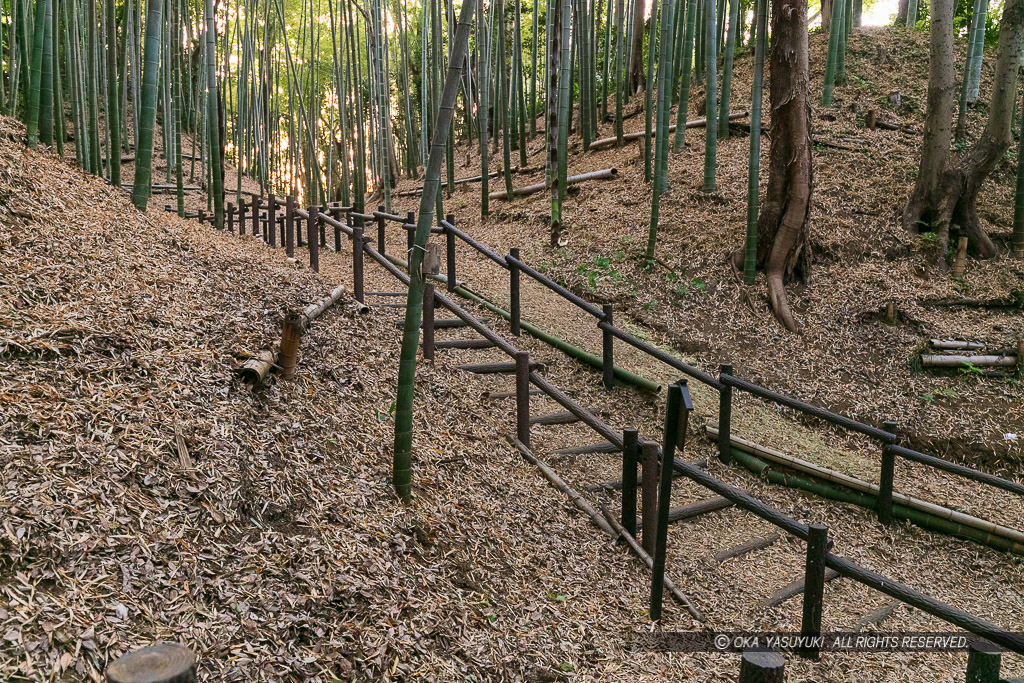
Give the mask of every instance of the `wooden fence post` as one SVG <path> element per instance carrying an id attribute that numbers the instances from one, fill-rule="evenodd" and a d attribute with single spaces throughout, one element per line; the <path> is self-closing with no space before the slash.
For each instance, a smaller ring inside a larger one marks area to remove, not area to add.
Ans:
<path id="1" fill-rule="evenodd" d="M 319 244 L 318 235 L 319 211 L 317 206 L 312 205 L 308 208 L 307 233 L 307 241 L 309 252 L 309 258 L 310 266 L 315 272 L 319 272 Z"/>
<path id="2" fill-rule="evenodd" d="M 406 228 L 407 242 L 407 259 L 411 259 L 412 250 L 415 243 L 415 228 Z M 406 217 L 406 225 L 416 225 L 416 217 L 414 212 L 407 212 Z"/>
<path id="3" fill-rule="evenodd" d="M 356 216 L 352 216 L 352 220 L 351 225 L 354 229 L 357 227 L 363 229 L 365 225 L 364 219 L 360 217 Z M 363 212 L 363 207 L 361 203 L 353 201 L 353 213 L 360 214 Z"/>
<path id="4" fill-rule="evenodd" d="M 784 683 L 784 677 L 785 661 L 782 655 L 776 652 L 747 650 L 742 653 L 739 679 L 739 683 Z"/>
<path id="5" fill-rule="evenodd" d="M 516 261 L 518 261 L 520 252 L 518 248 L 512 248 L 506 262 L 509 268 L 510 278 L 510 313 L 511 331 L 513 335 L 518 337 L 521 333 L 520 314 L 520 271 Z"/>
<path id="6" fill-rule="evenodd" d="M 385 224 L 385 220 L 383 216 L 376 216 L 377 230 L 377 247 L 379 252 L 383 255 L 385 254 L 385 239 L 386 235 Z M 379 205 L 377 211 L 383 213 L 385 210 L 385 206 Z"/>
<path id="7" fill-rule="evenodd" d="M 718 448 L 720 461 L 725 464 L 731 463 L 731 419 L 732 397 L 732 387 L 723 383 L 720 389 Z M 720 369 L 720 382 L 722 375 L 732 375 L 733 369 L 732 364 L 721 364 Z"/>
<path id="8" fill-rule="evenodd" d="M 175 643 L 158 643 L 128 653 L 116 659 L 106 667 L 105 674 L 108 683 L 196 683 L 196 657 L 186 646 Z"/>
<path id="9" fill-rule="evenodd" d="M 658 512 L 657 500 L 658 492 L 658 445 L 652 441 L 643 441 L 641 448 L 642 477 L 641 486 L 641 515 L 642 519 L 641 544 L 645 551 L 650 555 L 654 554 L 657 530 Z"/>
<path id="10" fill-rule="evenodd" d="M 966 683 L 998 683 L 1000 679 L 1001 655 L 998 649 L 991 643 L 984 640 L 972 642 L 969 647 L 969 653 L 966 672 Z"/>
<path id="11" fill-rule="evenodd" d="M 879 492 L 877 500 L 877 512 L 880 524 L 889 525 L 892 521 L 892 496 L 894 483 L 895 454 L 891 449 L 889 444 L 884 444 L 882 449 L 881 466 L 879 481 Z M 894 433 L 898 425 L 894 422 L 885 422 L 883 428 L 889 432 Z"/>
<path id="12" fill-rule="evenodd" d="M 364 303 L 364 239 L 362 227 L 353 227 L 352 243 L 353 255 L 353 282 L 354 296 L 359 303 Z"/>
<path id="13" fill-rule="evenodd" d="M 230 233 L 234 234 L 234 204 L 231 202 L 227 202 L 227 226 Z"/>
<path id="14" fill-rule="evenodd" d="M 528 351 L 517 351 L 515 356 L 516 370 L 516 401 L 517 439 L 529 449 L 530 443 L 530 407 L 529 403 L 530 395 L 530 357 Z"/>
<path id="15" fill-rule="evenodd" d="M 825 571 L 825 558 L 828 540 L 828 531 L 826 526 L 819 524 L 812 524 L 808 526 L 809 535 L 807 541 L 801 631 L 801 637 L 814 638 L 821 635 L 821 626 Z M 816 645 L 810 644 L 800 649 L 799 654 L 805 658 L 818 659 L 819 649 Z"/>
<path id="16" fill-rule="evenodd" d="M 258 236 L 261 234 L 260 229 L 260 210 L 261 204 L 259 196 L 253 194 L 252 201 L 252 232 L 253 236 Z M 264 230 L 263 235 L 264 242 L 266 242 L 266 235 Z"/>
<path id="17" fill-rule="evenodd" d="M 621 524 L 635 539 L 636 533 L 637 493 L 637 469 L 639 444 L 638 439 L 638 430 L 631 428 L 623 430 L 622 498 L 621 511 Z"/>
<path id="18" fill-rule="evenodd" d="M 199 222 L 201 226 L 205 221 L 205 212 L 203 209 L 199 209 L 198 214 L 198 222 Z"/>
<path id="19" fill-rule="evenodd" d="M 277 200 L 275 194 L 269 194 L 267 210 L 267 227 L 270 240 L 270 245 L 273 249 L 277 247 L 277 236 L 276 213 Z"/>
<path id="20" fill-rule="evenodd" d="M 453 231 L 445 229 L 446 241 L 446 266 L 447 288 L 449 292 L 454 291 L 457 285 L 456 274 L 455 241 L 456 236 Z M 446 221 L 450 224 L 454 226 L 455 216 L 451 214 L 446 216 Z"/>
<path id="21" fill-rule="evenodd" d="M 669 386 L 660 471 L 660 485 L 658 495 L 658 522 L 655 549 L 653 556 L 651 591 L 650 596 L 650 616 L 653 622 L 661 619 L 664 582 L 665 564 L 667 552 L 667 533 L 671 500 L 671 490 L 674 471 L 674 457 L 680 431 L 685 435 L 689 415 L 692 405 L 687 384 L 685 380 Z"/>
<path id="22" fill-rule="evenodd" d="M 607 390 L 611 390 L 614 386 L 615 382 L 614 375 L 614 337 L 608 330 L 602 330 L 602 358 L 603 384 Z M 613 325 L 613 304 L 605 304 L 602 306 L 603 316 L 603 321 L 609 325 Z"/>
<path id="23" fill-rule="evenodd" d="M 295 216 L 294 212 L 295 204 L 295 200 L 291 195 L 286 195 L 285 212 L 286 248 L 286 255 L 289 257 L 294 257 L 295 239 L 295 226 L 294 222 Z"/>
<path id="24" fill-rule="evenodd" d="M 326 224 L 322 219 L 321 213 L 328 213 L 325 207 L 318 207 L 318 214 L 317 223 L 319 238 L 319 247 L 322 247 L 326 249 L 327 245 L 326 240 Z"/>
<path id="25" fill-rule="evenodd" d="M 335 226 L 333 231 L 334 233 L 334 252 L 340 254 L 342 246 L 341 236 L 342 232 L 339 227 Z M 337 211 L 330 211 L 332 217 L 341 222 L 347 222 L 341 214 Z"/>
<path id="26" fill-rule="evenodd" d="M 294 377 L 297 360 L 297 352 L 302 333 L 299 316 L 293 312 L 288 312 L 283 323 L 281 341 L 279 346 L 278 363 L 283 378 L 290 379 Z"/>

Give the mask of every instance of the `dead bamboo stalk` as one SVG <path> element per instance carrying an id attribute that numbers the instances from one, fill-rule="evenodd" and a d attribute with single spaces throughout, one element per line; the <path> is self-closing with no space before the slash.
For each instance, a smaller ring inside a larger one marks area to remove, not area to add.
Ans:
<path id="1" fill-rule="evenodd" d="M 772 462 L 860 492 L 875 496 L 879 493 L 878 485 L 864 481 L 841 472 L 812 463 L 755 443 L 731 434 L 730 441 L 732 447 Z M 893 491 L 892 496 L 893 502 L 953 522 L 1011 541 L 1024 550 L 1024 532 L 1008 527 L 927 501 Z M 718 432 L 717 425 L 709 424 L 705 426 L 706 433 L 717 442 Z"/>
<path id="2" fill-rule="evenodd" d="M 531 451 L 516 437 L 508 434 L 507 438 L 511 444 L 515 446 L 527 461 L 536 466 L 555 487 L 568 496 L 570 500 L 576 507 L 590 516 L 596 526 L 614 538 L 617 534 L 602 516 L 577 492 L 544 463 L 535 457 Z"/>
<path id="3" fill-rule="evenodd" d="M 951 340 L 931 339 L 929 342 L 932 347 L 936 349 L 949 350 L 982 350 L 985 346 L 985 342 L 975 342 L 964 340 Z"/>
<path id="4" fill-rule="evenodd" d="M 653 569 L 653 559 L 640 545 L 637 541 L 608 510 L 605 505 L 601 505 L 601 510 L 605 519 L 617 533 L 619 537 L 623 538 L 632 551 L 641 559 L 649 569 Z M 705 621 L 705 617 L 689 598 L 682 593 L 670 578 L 664 577 L 664 585 L 680 604 L 684 605 L 692 617 L 699 621 Z"/>
<path id="5" fill-rule="evenodd" d="M 566 185 L 572 185 L 589 180 L 608 179 L 613 178 L 617 176 L 617 169 L 613 168 L 600 170 L 568 177 L 566 181 Z M 546 183 L 542 182 L 522 187 L 513 189 L 513 196 L 524 196 L 543 191 L 549 186 Z M 503 190 L 492 192 L 488 196 L 491 200 L 508 199 L 508 193 Z"/>
<path id="6" fill-rule="evenodd" d="M 284 378 L 289 379 L 294 377 L 297 360 L 297 351 L 304 327 L 301 323 L 301 316 L 290 311 L 286 316 L 282 328 L 282 336 L 278 356 L 279 366 Z"/>
<path id="7" fill-rule="evenodd" d="M 589 150 L 592 151 L 609 147 L 616 146 L 617 138 L 614 136 L 600 139 L 591 143 Z M 628 141 L 644 138 L 647 132 L 642 130 L 629 133 L 623 134 L 623 140 Z M 701 118 L 686 122 L 686 129 L 704 127 L 706 124 L 706 118 Z M 729 121 L 741 119 L 749 115 L 748 111 L 729 114 Z M 670 133 L 675 131 L 677 125 L 673 124 L 668 127 Z"/>
<path id="8" fill-rule="evenodd" d="M 278 353 L 271 350 L 261 350 L 246 361 L 238 371 L 243 381 L 255 385 L 261 383 L 277 363 Z"/>
<path id="9" fill-rule="evenodd" d="M 933 354 L 921 354 L 922 367 L 954 367 L 972 365 L 979 367 L 1014 367 L 1018 364 L 1017 356 L 1007 355 L 955 355 Z"/>
<path id="10" fill-rule="evenodd" d="M 963 278 L 965 271 L 968 240 L 967 236 L 960 236 L 952 270 L 952 278 Z"/>

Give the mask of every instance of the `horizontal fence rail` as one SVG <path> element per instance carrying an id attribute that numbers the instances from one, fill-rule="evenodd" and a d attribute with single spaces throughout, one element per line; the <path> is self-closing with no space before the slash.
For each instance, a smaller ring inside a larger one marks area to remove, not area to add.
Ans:
<path id="1" fill-rule="evenodd" d="M 843 427 L 849 430 L 861 433 L 885 443 L 895 442 L 899 438 L 896 434 L 877 428 L 813 405 L 798 400 L 773 391 L 726 373 L 721 373 L 719 378 L 722 384 L 727 385 L 776 403 L 822 419 L 832 424 Z"/>
<path id="2" fill-rule="evenodd" d="M 885 449 L 907 460 L 930 466 L 954 474 L 1010 492 L 1020 495 L 1024 495 L 1024 485 L 931 455 L 926 454 L 893 444 L 886 444 Z"/>

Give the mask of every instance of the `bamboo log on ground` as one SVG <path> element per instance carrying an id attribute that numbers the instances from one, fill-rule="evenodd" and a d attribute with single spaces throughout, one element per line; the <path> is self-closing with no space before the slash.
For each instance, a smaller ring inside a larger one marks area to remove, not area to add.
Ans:
<path id="1" fill-rule="evenodd" d="M 544 463 L 537 458 L 525 445 L 512 435 L 506 435 L 508 440 L 520 453 L 526 460 L 538 468 L 547 479 L 559 490 L 568 496 L 573 505 L 590 516 L 596 526 L 613 538 L 617 536 L 616 532 L 598 512 L 577 492 Z"/>
<path id="2" fill-rule="evenodd" d="M 951 340 L 931 339 L 929 342 L 932 347 L 936 349 L 949 350 L 982 350 L 985 346 L 985 342 L 975 342 L 964 340 Z"/>
<path id="3" fill-rule="evenodd" d="M 653 569 L 653 560 L 650 555 L 646 553 L 637 541 L 608 510 L 605 505 L 601 505 L 601 510 L 605 519 L 620 537 L 625 541 L 634 554 L 644 562 L 648 569 Z M 692 602 L 689 598 L 682 593 L 670 578 L 664 576 L 664 585 L 678 602 L 683 605 L 694 619 L 702 622 L 706 620 L 703 614 Z"/>
<path id="4" fill-rule="evenodd" d="M 921 354 L 921 361 L 922 367 L 956 367 L 972 365 L 979 367 L 1014 367 L 1017 363 L 1017 357 L 1010 355 L 955 355 L 933 354 Z"/>
<path id="5" fill-rule="evenodd" d="M 697 517 L 731 507 L 733 503 L 727 499 L 717 496 L 708 499 L 699 501 L 674 509 L 669 512 L 668 522 L 672 523 L 689 520 Z M 637 525 L 638 531 L 642 529 L 642 522 Z"/>
<path id="6" fill-rule="evenodd" d="M 613 135 L 612 137 L 602 138 L 591 143 L 589 151 L 615 146 L 617 142 L 617 138 Z M 630 141 L 644 138 L 647 135 L 645 130 L 623 134 L 623 141 Z M 706 117 L 685 122 L 687 129 L 704 127 L 707 122 Z M 730 114 L 728 118 L 731 121 L 747 117 L 750 112 L 744 111 Z M 677 126 L 675 123 L 669 126 L 669 133 L 676 131 Z"/>
<path id="7" fill-rule="evenodd" d="M 771 534 L 771 535 L 754 539 L 721 551 L 713 556 L 713 560 L 720 565 L 727 560 L 742 556 L 751 552 L 769 547 L 782 537 L 778 534 Z"/>
<path id="8" fill-rule="evenodd" d="M 791 598 L 804 592 L 805 588 L 805 579 L 801 577 L 775 592 L 760 603 L 760 607 L 765 609 L 774 607 Z M 827 583 L 840 577 L 839 573 L 832 569 L 826 569 L 825 574 L 825 582 Z"/>
<path id="9" fill-rule="evenodd" d="M 865 627 L 877 624 L 891 615 L 902 603 L 898 600 L 893 600 L 862 617 L 849 629 L 853 632 L 859 632 Z"/>
<path id="10" fill-rule="evenodd" d="M 591 180 L 611 179 L 617 176 L 617 169 L 612 168 L 571 176 L 566 179 L 566 185 L 568 186 Z M 513 196 L 526 196 L 540 192 L 551 187 L 546 183 L 542 182 L 527 186 L 513 189 Z M 500 191 L 490 192 L 488 198 L 492 200 L 501 199 L 508 199 L 507 191 Z"/>
<path id="11" fill-rule="evenodd" d="M 247 360 L 243 364 L 238 372 L 242 379 L 249 384 L 256 385 L 260 384 L 275 366 L 277 361 L 278 352 L 270 350 L 261 350 Z"/>
<path id="12" fill-rule="evenodd" d="M 482 174 L 474 176 L 457 179 L 453 182 L 456 185 L 482 181 Z M 422 193 L 422 188 L 418 188 L 395 193 L 395 197 L 414 196 L 420 196 Z M 510 172 L 515 173 L 527 173 L 541 169 L 530 167 L 520 167 L 516 165 L 511 167 Z M 494 178 L 503 174 L 502 170 L 492 172 L 488 173 L 488 178 Z"/>
<path id="13" fill-rule="evenodd" d="M 901 509 L 906 513 L 903 517 L 927 527 L 953 534 L 962 527 L 961 535 L 969 534 L 972 539 L 1004 551 L 1024 554 L 1024 532 L 901 493 L 892 492 L 894 510 Z M 754 456 L 852 490 L 849 496 L 850 502 L 872 508 L 879 491 L 878 485 L 866 482 L 846 474 L 808 462 L 733 435 L 730 441 L 734 454 L 741 453 L 747 457 Z M 706 433 L 716 442 L 718 433 L 717 426 L 710 424 L 705 427 Z"/>

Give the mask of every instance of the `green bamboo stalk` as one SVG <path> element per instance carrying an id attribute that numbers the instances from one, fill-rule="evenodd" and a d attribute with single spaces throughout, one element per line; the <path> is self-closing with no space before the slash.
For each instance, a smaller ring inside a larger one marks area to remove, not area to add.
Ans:
<path id="1" fill-rule="evenodd" d="M 560 33 L 559 54 L 557 137 L 557 163 L 555 187 L 557 191 L 557 215 L 553 206 L 552 217 L 552 235 L 560 234 L 562 227 L 562 217 L 561 212 L 566 194 L 568 155 L 568 141 L 572 100 L 572 75 L 570 41 L 570 0 L 553 0 L 553 4 L 559 5 L 556 11 L 560 13 L 558 29 Z"/>
<path id="2" fill-rule="evenodd" d="M 909 0 L 906 22 L 907 28 L 913 29 L 916 27 L 918 10 L 918 0 Z"/>
<path id="3" fill-rule="evenodd" d="M 717 58 L 715 16 L 716 18 L 715 0 L 706 0 L 707 9 L 706 14 L 705 56 L 706 78 L 706 130 L 705 163 L 703 188 L 704 192 L 713 192 L 716 188 L 716 159 L 718 130 L 717 121 L 717 95 L 716 91 L 717 83 L 717 76 L 716 63 Z"/>
<path id="4" fill-rule="evenodd" d="M 504 0 L 497 0 L 497 61 L 498 91 L 500 95 L 500 101 L 509 102 L 509 89 L 506 76 L 505 24 L 504 13 Z M 497 119 L 501 125 L 505 187 L 508 199 L 512 200 L 514 196 L 513 189 L 511 167 L 511 143 L 509 127 L 510 113 L 505 107 L 496 107 Z"/>
<path id="5" fill-rule="evenodd" d="M 212 0 L 205 0 L 207 67 L 207 112 L 209 136 L 209 148 L 207 153 L 212 177 L 212 195 L 215 225 L 218 230 L 224 228 L 224 200 L 223 171 L 221 155 L 220 130 L 218 123 L 218 98 L 216 40 L 216 22 Z"/>
<path id="6" fill-rule="evenodd" d="M 653 178 L 652 165 L 653 99 L 655 55 L 656 43 L 655 39 L 659 9 L 659 0 L 652 0 L 651 6 L 650 29 L 648 41 L 647 68 L 647 73 L 645 89 L 645 121 L 644 154 L 644 172 L 645 182 L 650 183 Z"/>
<path id="7" fill-rule="evenodd" d="M 759 171 L 761 126 L 763 95 L 763 81 L 765 50 L 765 38 L 767 18 L 767 0 L 758 0 L 756 7 L 757 11 L 753 25 L 756 37 L 754 73 L 751 100 L 751 129 L 748 175 L 747 226 L 744 256 L 744 283 L 751 286 L 755 279 L 757 255 L 759 204 Z"/>
<path id="8" fill-rule="evenodd" d="M 739 0 L 729 0 L 729 16 L 728 35 L 724 45 L 725 59 L 723 67 L 723 73 L 718 127 L 719 137 L 724 139 L 729 137 L 729 116 L 732 74 L 739 17 Z"/>
<path id="9" fill-rule="evenodd" d="M 434 202 L 440 189 L 440 172 L 460 84 L 461 75 L 468 47 L 474 3 L 464 2 L 461 10 L 433 136 L 421 199 L 414 246 L 409 258 L 409 272 L 410 278 L 400 360 L 398 386 L 396 401 L 393 467 L 393 483 L 397 494 L 405 503 L 412 500 L 412 464 L 411 460 L 414 389 L 424 284 L 422 269 L 423 258 L 433 222 Z"/>
<path id="10" fill-rule="evenodd" d="M 824 89 L 821 105 L 826 107 L 831 106 L 832 102 L 841 42 L 843 33 L 845 4 L 844 0 L 833 0 L 832 16 L 831 20 L 828 52 L 826 66 Z"/>
<path id="11" fill-rule="evenodd" d="M 481 161 L 481 215 L 486 217 L 489 213 L 488 195 L 489 189 L 489 120 L 489 99 L 491 87 L 490 70 L 489 38 L 490 24 L 486 21 L 484 13 L 484 0 L 477 0 L 477 39 L 480 44 L 481 56 L 481 77 L 479 91 L 480 104 L 478 116 L 479 120 L 479 146 Z M 492 11 L 494 6 L 492 2 Z"/>
<path id="12" fill-rule="evenodd" d="M 840 42 L 838 50 L 836 67 L 835 82 L 839 86 L 847 83 L 846 62 L 845 63 L 847 49 L 848 37 L 850 29 L 852 9 L 852 0 L 835 0 L 844 4 L 842 28 L 840 32 Z"/>
<path id="13" fill-rule="evenodd" d="M 623 142 L 623 108 L 626 95 L 625 90 L 626 86 L 623 76 L 625 38 L 624 40 L 625 8 L 624 0 L 616 0 L 616 35 L 615 68 L 616 105 L 615 114 L 615 132 L 617 140 L 617 145 L 621 146 Z"/>
<path id="14" fill-rule="evenodd" d="M 698 0 L 686 0 L 686 25 L 682 56 L 682 81 L 677 114 L 677 122 L 674 141 L 674 151 L 679 151 L 685 144 L 685 135 L 689 104 L 692 64 L 694 49 L 694 37 Z"/>
<path id="15" fill-rule="evenodd" d="M 40 101 L 39 128 L 40 138 L 44 145 L 53 145 L 53 116 L 54 112 L 53 89 L 53 73 L 54 69 L 53 50 L 54 46 L 52 0 L 45 0 L 46 7 L 44 20 L 45 26 L 43 40 L 42 71 L 40 82 Z"/>
<path id="16" fill-rule="evenodd" d="M 42 69 L 46 13 L 49 0 L 36 0 L 35 15 L 29 76 L 29 89 L 26 110 L 27 144 L 30 148 L 36 149 L 38 142 L 38 137 L 40 106 L 40 87 L 42 75 Z"/>
<path id="17" fill-rule="evenodd" d="M 972 104 L 978 100 L 979 92 L 987 22 L 988 0 L 981 0 L 976 7 L 978 14 L 971 43 L 972 54 L 971 67 L 967 75 L 967 104 Z"/>
<path id="18" fill-rule="evenodd" d="M 114 0 L 105 0 L 105 5 L 107 28 L 106 64 L 108 87 L 107 113 L 110 141 L 109 163 L 111 184 L 115 187 L 120 187 L 121 181 L 121 124 L 119 107 L 120 91 L 118 84 L 117 39 L 117 31 Z"/>
<path id="19" fill-rule="evenodd" d="M 136 150 L 135 175 L 132 198 L 133 204 L 141 211 L 146 211 L 151 189 L 151 181 L 154 132 L 160 72 L 160 61 L 163 14 L 163 3 L 158 0 L 147 3 L 145 57 L 143 76 L 142 108 L 140 112 L 139 133 L 139 144 Z"/>
<path id="20" fill-rule="evenodd" d="M 674 22 L 674 0 L 664 0 L 662 5 L 661 32 L 659 43 L 658 76 L 657 85 L 658 89 L 657 132 L 653 191 L 646 259 L 648 263 L 653 261 L 656 243 L 661 195 L 666 185 L 669 129 L 669 112 L 671 97 L 673 68 L 672 39 L 671 33 Z"/>
<path id="21" fill-rule="evenodd" d="M 538 70 L 538 45 L 540 36 L 539 27 L 539 4 L 540 0 L 533 0 L 531 11 L 532 15 L 533 29 L 533 33 L 531 39 L 531 67 L 530 90 L 529 96 L 530 104 L 530 122 L 529 127 L 531 139 L 537 135 L 536 121 L 537 117 L 537 92 Z"/>
<path id="22" fill-rule="evenodd" d="M 91 164 L 91 172 L 97 175 L 102 175 L 104 171 L 101 161 L 100 144 L 99 99 L 99 43 L 97 29 L 96 3 L 92 0 L 86 0 L 87 40 L 88 54 L 83 66 L 87 69 L 88 103 L 89 141 Z"/>

